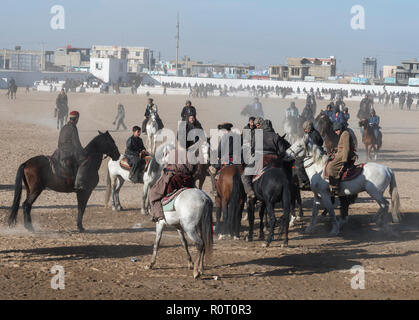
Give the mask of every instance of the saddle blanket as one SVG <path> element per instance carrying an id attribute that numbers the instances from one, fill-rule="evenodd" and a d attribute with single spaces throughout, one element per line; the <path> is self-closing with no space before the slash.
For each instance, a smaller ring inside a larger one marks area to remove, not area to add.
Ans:
<path id="1" fill-rule="evenodd" d="M 357 165 L 353 165 L 350 167 L 343 173 L 340 181 L 348 181 L 352 180 L 356 178 L 360 175 L 362 174 L 365 163 L 364 163 Z M 327 167 L 329 163 L 327 163 L 324 170 L 324 178 L 328 179 L 329 177 L 327 170 Z"/>
<path id="2" fill-rule="evenodd" d="M 128 162 L 127 158 L 125 156 L 121 159 L 120 163 L 120 167 L 123 169 L 130 171 L 131 167 Z M 147 169 L 147 166 L 151 159 L 151 156 L 146 156 L 143 158 L 145 161 L 144 173 Z"/>
<path id="3" fill-rule="evenodd" d="M 170 194 L 169 194 L 162 199 L 161 202 L 163 209 L 164 212 L 171 211 L 175 211 L 174 204 L 177 197 L 180 193 L 187 189 L 191 189 L 190 188 L 185 188 L 187 187 L 183 188 L 176 190 Z"/>

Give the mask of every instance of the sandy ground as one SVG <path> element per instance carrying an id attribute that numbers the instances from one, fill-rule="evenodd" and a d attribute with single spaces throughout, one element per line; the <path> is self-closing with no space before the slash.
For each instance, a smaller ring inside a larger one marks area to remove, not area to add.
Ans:
<path id="1" fill-rule="evenodd" d="M 419 299 L 419 293 L 419 166 L 419 112 L 386 109 L 382 106 L 376 106 L 383 127 L 384 143 L 378 161 L 395 170 L 404 218 L 403 224 L 391 226 L 399 236 L 393 237 L 381 233 L 370 220 L 379 207 L 365 194 L 361 194 L 357 202 L 350 210 L 350 220 L 339 237 L 329 238 L 330 223 L 328 218 L 322 218 L 314 234 L 308 237 L 300 232 L 308 224 L 312 198 L 309 192 L 304 193 L 305 216 L 302 222 L 291 230 L 289 248 L 280 248 L 281 242 L 275 240 L 270 248 L 261 248 L 261 241 L 251 242 L 215 239 L 214 252 L 201 280 L 194 280 L 176 232 L 169 228 L 164 233 L 155 270 L 148 271 L 143 268 L 150 259 L 154 237 L 154 226 L 150 219 L 139 214 L 141 185 L 126 184 L 121 191 L 122 212 L 114 212 L 103 207 L 106 172 L 106 161 L 101 165 L 99 185 L 93 193 L 85 214 L 84 225 L 88 232 L 81 234 L 76 231 L 76 194 L 60 194 L 45 190 L 34 205 L 32 216 L 36 232 L 31 234 L 24 230 L 22 212 L 18 213 L 18 228 L 10 229 L 5 225 L 12 200 L 17 167 L 28 158 L 41 154 L 51 155 L 56 148 L 58 135 L 53 114 L 56 94 L 34 92 L 27 94 L 21 92 L 16 101 L 9 101 L 1 90 L 0 100 L 0 299 L 308 299 Z M 146 96 L 83 94 L 69 93 L 69 108 L 81 111 L 81 118 L 78 126 L 82 143 L 86 145 L 100 130 L 110 130 L 121 152 L 125 151 L 125 142 L 133 125 L 141 124 L 146 102 Z M 223 121 L 229 121 L 241 129 L 247 120 L 238 114 L 249 99 L 228 97 L 191 100 L 198 110 L 198 117 L 207 132 Z M 166 127 L 175 129 L 186 96 L 155 96 L 155 101 Z M 266 114 L 279 132 L 284 110 L 291 100 L 261 99 Z M 112 124 L 118 101 L 126 107 L 128 131 L 115 132 Z M 56 265 L 63 266 L 65 271 L 65 290 L 51 289 L 52 274 L 50 268 Z M 351 267 L 361 265 L 365 271 L 365 289 L 351 289 Z M 360 139 L 355 117 L 359 103 L 347 102 L 352 116 L 351 124 Z M 205 181 L 204 191 L 210 192 L 210 181 Z M 299 100 L 296 105 L 302 110 L 305 101 Z M 366 160 L 362 145 L 360 151 L 361 160 Z M 243 220 L 243 233 L 247 232 L 247 222 Z M 318 110 L 328 104 L 320 100 Z M 131 262 L 131 257 L 137 257 L 137 262 Z"/>

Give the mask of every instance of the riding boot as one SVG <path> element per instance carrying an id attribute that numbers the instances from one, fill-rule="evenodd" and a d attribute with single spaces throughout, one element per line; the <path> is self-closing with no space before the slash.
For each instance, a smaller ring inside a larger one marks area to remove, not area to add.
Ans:
<path id="1" fill-rule="evenodd" d="M 339 196 L 340 186 L 340 179 L 336 179 L 333 177 L 329 177 L 329 182 L 331 194 L 334 196 Z"/>
<path id="2" fill-rule="evenodd" d="M 87 177 L 89 169 L 89 163 L 90 165 L 89 159 L 85 159 L 80 165 L 77 171 L 77 173 L 74 185 L 74 189 L 78 191 L 82 191 L 87 189 Z"/>
<path id="3" fill-rule="evenodd" d="M 152 220 L 153 222 L 157 222 L 160 220 L 164 219 L 164 214 L 162 206 L 160 200 L 159 200 L 151 203 Z"/>
<path id="4" fill-rule="evenodd" d="M 253 177 L 252 175 L 248 175 L 242 174 L 241 176 L 241 180 L 243 184 L 244 189 L 249 199 L 250 200 L 255 198 L 255 194 L 253 190 L 252 181 Z"/>

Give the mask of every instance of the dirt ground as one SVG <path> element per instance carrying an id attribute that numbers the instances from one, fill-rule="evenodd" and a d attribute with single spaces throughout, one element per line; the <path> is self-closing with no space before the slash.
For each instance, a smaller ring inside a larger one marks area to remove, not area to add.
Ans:
<path id="1" fill-rule="evenodd" d="M 419 299 L 419 293 L 419 144 L 419 114 L 418 110 L 403 111 L 376 106 L 383 129 L 383 149 L 377 161 L 395 170 L 404 219 L 401 224 L 390 226 L 399 236 L 389 236 L 379 231 L 371 220 L 378 207 L 364 192 L 350 210 L 350 219 L 340 236 L 332 238 L 327 235 L 330 230 L 329 217 L 321 218 L 315 233 L 309 236 L 302 233 L 303 227 L 307 226 L 311 212 L 311 193 L 304 192 L 304 220 L 291 230 L 289 247 L 281 248 L 281 242 L 275 240 L 269 248 L 261 248 L 262 241 L 247 242 L 243 240 L 215 240 L 213 256 L 200 280 L 193 280 L 192 273 L 187 267 L 187 260 L 176 231 L 169 228 L 164 233 L 155 269 L 149 272 L 144 267 L 151 257 L 154 234 L 154 224 L 139 212 L 142 186 L 127 183 L 121 191 L 121 202 L 125 210 L 118 213 L 104 207 L 106 160 L 101 164 L 99 185 L 93 193 L 84 217 L 85 234 L 78 233 L 76 226 L 76 194 L 61 194 L 45 190 L 35 204 L 31 215 L 36 232 L 30 233 L 23 228 L 23 215 L 20 209 L 17 228 L 9 229 L 6 224 L 9 209 L 12 202 L 15 177 L 18 166 L 31 157 L 41 154 L 51 155 L 57 146 L 58 135 L 53 114 L 56 94 L 36 92 L 25 94 L 21 90 L 16 101 L 9 101 L 1 90 L 0 104 L 0 299 L 248 299 Z M 136 95 L 108 95 L 69 93 L 70 110 L 80 110 L 79 131 L 82 143 L 86 145 L 97 134 L 97 130 L 110 130 L 121 152 L 125 152 L 125 142 L 133 125 L 141 124 L 147 97 Z M 251 99 L 228 97 L 211 97 L 207 99 L 191 99 L 198 111 L 198 118 L 207 132 L 221 122 L 229 121 L 241 129 L 247 120 L 239 115 L 241 108 Z M 166 127 L 174 129 L 187 96 L 155 96 L 155 101 Z M 270 98 L 261 100 L 267 117 L 271 119 L 276 130 L 282 133 L 281 123 L 285 108 L 291 101 Z M 116 132 L 112 124 L 118 102 L 124 103 L 128 130 Z M 65 268 L 65 290 L 51 289 L 52 268 L 56 264 Z M 351 267 L 361 265 L 365 271 L 365 289 L 351 289 Z M 355 115 L 360 102 L 349 102 L 351 125 L 361 139 Z M 206 180 L 203 191 L 210 192 L 210 181 Z M 326 101 L 318 101 L 318 111 L 326 105 Z M 361 160 L 365 161 L 365 151 L 360 145 Z M 301 112 L 305 101 L 299 100 L 297 106 Z M 243 235 L 247 230 L 247 222 L 243 220 Z M 196 252 L 192 246 L 191 255 Z"/>

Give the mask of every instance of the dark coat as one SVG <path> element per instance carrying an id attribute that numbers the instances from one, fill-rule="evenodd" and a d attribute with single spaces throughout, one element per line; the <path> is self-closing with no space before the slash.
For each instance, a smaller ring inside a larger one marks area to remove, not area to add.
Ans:
<path id="1" fill-rule="evenodd" d="M 308 133 L 309 136 L 313 142 L 315 144 L 320 147 L 322 147 L 324 142 L 323 139 L 320 134 L 317 130 L 314 129 Z"/>
<path id="2" fill-rule="evenodd" d="M 127 140 L 126 145 L 126 149 L 125 154 L 128 160 L 130 161 L 130 159 L 135 158 L 139 158 L 139 153 L 145 149 L 143 142 L 143 140 L 139 137 L 132 136 Z"/>
<path id="3" fill-rule="evenodd" d="M 193 115 L 195 118 L 196 120 L 196 110 L 194 106 L 192 106 L 188 107 L 184 106 L 181 113 L 181 118 L 182 120 L 187 121 L 189 117 L 189 116 Z"/>
<path id="4" fill-rule="evenodd" d="M 74 157 L 79 163 L 87 157 L 87 153 L 81 145 L 76 125 L 70 121 L 61 129 L 58 141 L 58 148 L 61 161 L 62 160 L 68 158 Z"/>
<path id="5" fill-rule="evenodd" d="M 283 150 L 282 145 L 282 138 L 276 133 L 275 133 L 273 129 L 268 129 L 263 131 L 263 154 L 275 154 L 279 156 L 281 158 L 283 158 L 285 154 L 285 150 Z"/>

